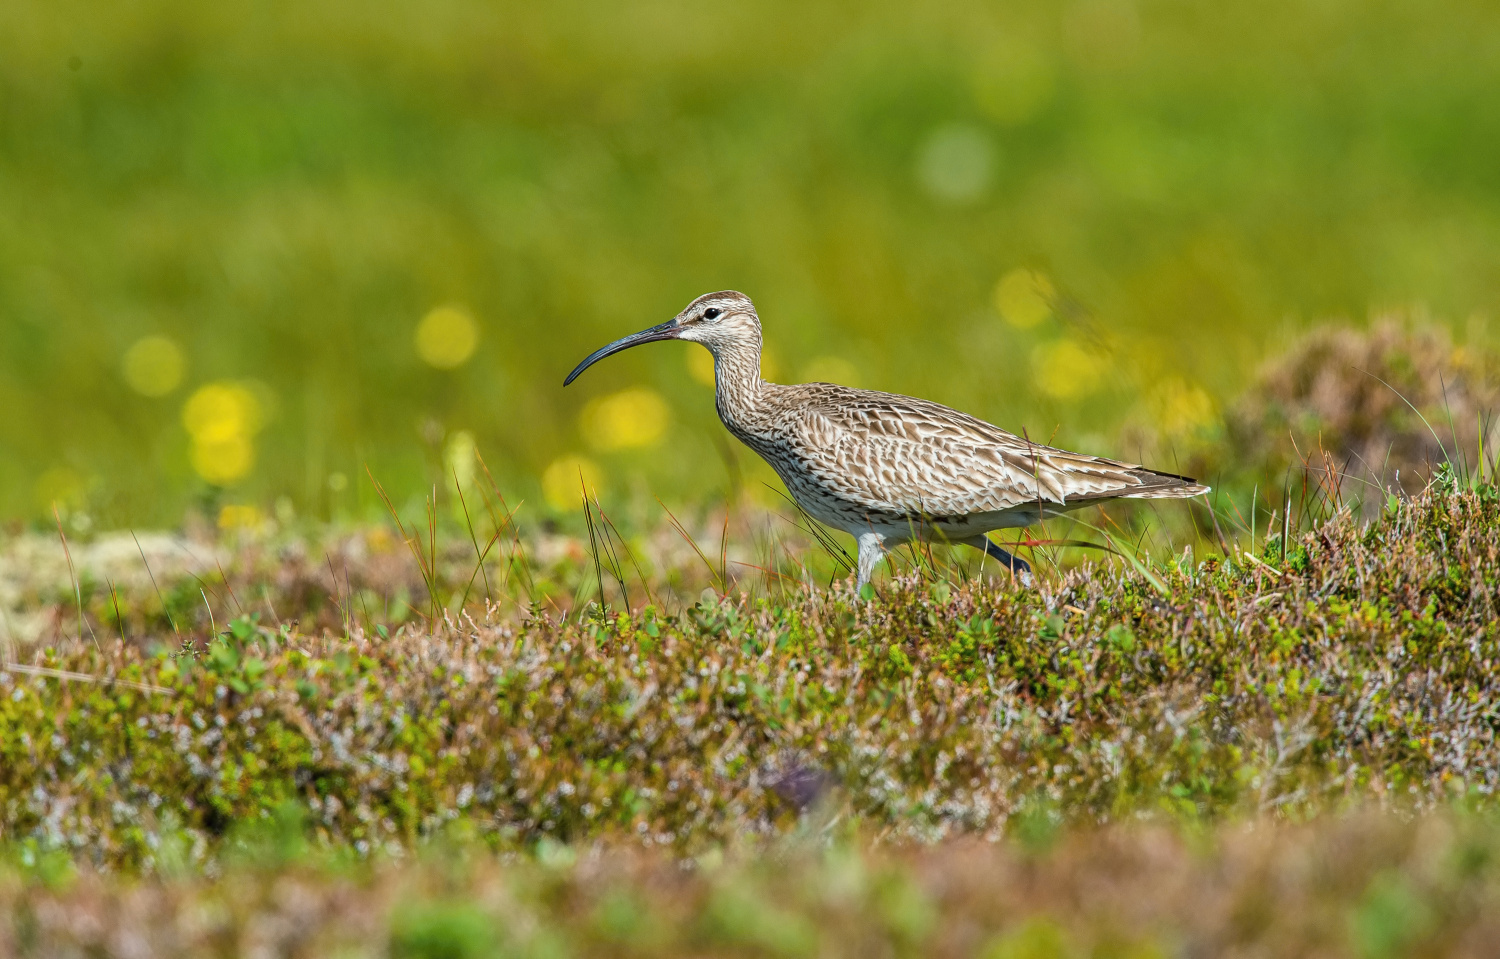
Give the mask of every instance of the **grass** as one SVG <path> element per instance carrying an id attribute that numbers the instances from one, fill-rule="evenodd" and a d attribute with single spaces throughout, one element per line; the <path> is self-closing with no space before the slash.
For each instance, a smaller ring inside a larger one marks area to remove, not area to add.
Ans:
<path id="1" fill-rule="evenodd" d="M 638 483 L 677 503 L 717 496 L 739 467 L 719 470 L 712 394 L 689 374 L 686 346 L 664 345 L 617 358 L 565 392 L 557 384 L 582 355 L 712 289 L 744 288 L 763 309 L 779 382 L 799 382 L 836 368 L 860 385 L 933 398 L 1040 438 L 1122 456 L 1184 461 L 1262 357 L 1304 323 L 1420 302 L 1482 344 L 1500 280 L 1493 253 L 1500 217 L 1497 9 L 1471 0 L 1351 6 L 1221 0 L 1213 12 L 1160 0 L 985 4 L 959 0 L 829 6 L 763 0 L 727 7 L 658 0 L 623 5 L 309 0 L 294 18 L 266 14 L 262 4 L 225 0 L 210 15 L 188 0 L 73 5 L 11 0 L 0 11 L 0 440 L 0 518 L 49 524 L 55 500 L 70 531 L 177 524 L 187 507 L 284 505 L 303 517 L 368 522 L 382 511 L 362 472 L 369 462 L 400 506 L 450 479 L 443 453 L 466 435 L 489 452 L 499 479 L 538 505 L 543 468 L 576 453 L 598 462 L 612 512 Z M 583 409 L 630 386 L 655 391 L 672 415 L 655 446 L 619 448 L 583 427 Z M 248 386 L 259 413 L 219 424 L 242 468 L 196 443 L 182 416 L 201 387 Z M 448 304 L 471 313 L 481 332 L 473 357 L 452 371 L 428 366 L 413 345 L 423 315 Z M 997 304 L 997 283 L 1020 268 L 1043 273 L 1056 297 L 1009 314 Z M 127 375 L 132 348 L 159 335 L 177 344 L 179 359 Z M 1095 374 L 1059 383 L 1057 357 L 1081 357 Z M 770 474 L 746 458 L 749 486 Z"/>

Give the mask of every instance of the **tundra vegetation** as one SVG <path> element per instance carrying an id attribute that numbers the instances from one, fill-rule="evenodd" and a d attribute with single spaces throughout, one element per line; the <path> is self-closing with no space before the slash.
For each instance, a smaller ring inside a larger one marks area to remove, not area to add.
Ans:
<path id="1" fill-rule="evenodd" d="M 1500 222 L 1500 4 L 1117 0 L 726 4 L 172 0 L 113 3 L 0 2 L 0 956 L 1489 956 L 1500 954 L 1500 813 L 1495 808 L 1496 336 Z M 558 381 L 586 351 L 715 287 L 743 288 L 765 312 L 768 380 L 838 382 L 930 398 L 1035 437 L 1200 477 L 1216 490 L 1204 503 L 1089 512 L 1006 542 L 1035 564 L 1035 589 L 940 543 L 896 553 L 865 596 L 850 592 L 841 548 L 770 490 L 770 470 L 723 439 L 702 350 L 634 351 L 565 392 Z"/>
<path id="2" fill-rule="evenodd" d="M 112 575 L 116 539 L 52 543 L 66 578 L 28 589 L 45 635 L 10 652 L 0 674 L 0 946 L 25 954 L 510 955 L 846 955 L 1139 956 L 1177 954 L 1485 955 L 1500 944 L 1499 685 L 1500 497 L 1479 431 L 1428 434 L 1449 456 L 1414 493 L 1354 480 L 1329 453 L 1257 513 L 1221 500 L 1151 540 L 1152 513 L 1036 531 L 1037 582 L 1030 588 L 937 547 L 906 550 L 859 596 L 809 525 L 775 540 L 754 510 L 679 518 L 630 535 L 591 501 L 582 538 L 525 525 L 492 487 L 474 497 L 460 526 L 434 502 L 422 518 L 313 538 L 254 531 L 196 544 L 196 560 L 150 568 L 167 547 L 136 542 L 139 576 Z M 1094 554 L 1057 545 L 1088 538 Z"/>

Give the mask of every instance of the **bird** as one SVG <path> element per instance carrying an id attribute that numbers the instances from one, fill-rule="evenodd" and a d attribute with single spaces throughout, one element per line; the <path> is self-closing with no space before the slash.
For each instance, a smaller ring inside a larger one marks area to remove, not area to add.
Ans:
<path id="1" fill-rule="evenodd" d="M 773 384 L 761 379 L 762 327 L 750 297 L 732 290 L 698 296 L 673 319 L 617 340 L 588 355 L 565 377 L 564 388 L 601 359 L 646 343 L 679 339 L 703 345 L 713 355 L 716 411 L 729 432 L 769 463 L 799 507 L 820 523 L 852 535 L 858 547 L 856 589 L 863 590 L 888 550 L 913 540 L 936 540 L 975 547 L 1029 583 L 1030 565 L 993 542 L 986 534 L 996 530 L 1026 527 L 1053 516 L 1116 499 L 1182 499 L 1207 494 L 1211 488 L 1187 477 L 1044 445 L 938 403 L 902 395 L 819 382 L 796 385 Z"/>

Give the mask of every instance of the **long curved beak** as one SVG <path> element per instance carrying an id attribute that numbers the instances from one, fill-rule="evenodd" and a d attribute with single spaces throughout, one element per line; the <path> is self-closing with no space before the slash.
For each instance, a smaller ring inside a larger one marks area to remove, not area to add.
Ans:
<path id="1" fill-rule="evenodd" d="M 678 338 L 678 321 L 674 319 L 667 322 L 617 340 L 591 354 L 576 366 L 564 381 L 564 387 L 568 386 L 585 370 L 599 360 L 632 347 L 646 343 Z"/>

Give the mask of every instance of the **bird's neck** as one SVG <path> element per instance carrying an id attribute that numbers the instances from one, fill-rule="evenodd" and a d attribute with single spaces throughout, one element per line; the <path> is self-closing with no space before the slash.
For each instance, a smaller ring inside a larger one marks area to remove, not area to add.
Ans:
<path id="1" fill-rule="evenodd" d="M 713 350 L 716 386 L 716 406 L 722 421 L 734 432 L 751 429 L 758 418 L 762 385 L 760 366 L 762 344 L 758 336 L 754 340 L 720 346 Z"/>

